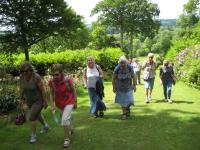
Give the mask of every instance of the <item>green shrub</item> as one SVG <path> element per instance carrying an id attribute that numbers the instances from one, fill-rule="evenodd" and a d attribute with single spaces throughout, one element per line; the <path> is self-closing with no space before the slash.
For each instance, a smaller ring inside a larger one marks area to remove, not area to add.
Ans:
<path id="1" fill-rule="evenodd" d="M 45 53 L 34 54 L 30 54 L 30 62 L 35 66 L 38 71 L 38 73 L 42 75 L 46 75 L 47 73 L 47 69 L 51 67 L 52 64 L 57 63 L 63 64 L 64 68 L 67 72 L 72 72 L 72 73 L 76 72 L 79 68 L 84 68 L 86 65 L 86 60 L 87 56 L 93 56 L 95 59 L 96 63 L 100 65 L 103 69 L 105 71 L 110 70 L 108 69 L 113 69 L 117 63 L 120 56 L 124 55 L 124 53 L 118 48 L 106 48 L 108 49 L 101 50 L 95 51 L 97 50 L 75 50 L 77 51 L 66 50 L 65 52 Z M 13 67 L 12 69 L 13 71 L 15 67 L 15 72 L 20 69 L 19 68 L 20 64 L 24 61 L 24 54 L 21 54 L 17 55 L 17 54 L 12 56 L 14 63 L 12 66 Z M 6 66 L 10 65 L 9 64 L 8 61 L 5 60 L 5 61 L 1 63 Z M 2 58 L 3 56 L 4 55 L 0 55 Z"/>
<path id="2" fill-rule="evenodd" d="M 142 56 L 146 56 L 149 52 L 149 50 L 147 49 L 140 48 L 142 49 L 138 49 L 136 52 L 136 55 L 137 57 Z"/>
<path id="3" fill-rule="evenodd" d="M 164 57 L 161 55 L 157 55 L 155 60 L 156 60 L 157 67 L 163 64 Z"/>
<path id="4" fill-rule="evenodd" d="M 16 108 L 18 99 L 18 96 L 19 94 L 15 88 L 3 88 L 5 89 L 1 89 L 0 92 L 0 114 L 2 113 L 6 113 L 15 108 Z"/>

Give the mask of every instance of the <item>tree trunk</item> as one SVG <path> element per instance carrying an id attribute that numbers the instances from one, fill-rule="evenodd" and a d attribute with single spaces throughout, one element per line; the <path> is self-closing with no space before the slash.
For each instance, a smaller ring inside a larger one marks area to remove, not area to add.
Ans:
<path id="1" fill-rule="evenodd" d="M 27 61 L 29 61 L 29 55 L 28 48 L 26 47 L 24 47 L 25 59 Z"/>
<path id="2" fill-rule="evenodd" d="M 133 49 L 133 32 L 131 32 L 130 35 L 130 47 L 129 51 L 131 52 L 131 60 L 133 57 L 133 53 L 132 55 Z"/>
<path id="3" fill-rule="evenodd" d="M 124 33 L 123 28 L 123 24 L 121 22 L 120 29 L 120 46 L 121 50 L 124 50 L 123 39 L 123 37 L 124 39 L 123 34 L 124 36 L 123 31 Z"/>
<path id="4" fill-rule="evenodd" d="M 46 47 L 46 43 L 45 39 L 41 41 L 42 43 L 42 47 L 44 52 L 46 53 L 47 48 Z"/>

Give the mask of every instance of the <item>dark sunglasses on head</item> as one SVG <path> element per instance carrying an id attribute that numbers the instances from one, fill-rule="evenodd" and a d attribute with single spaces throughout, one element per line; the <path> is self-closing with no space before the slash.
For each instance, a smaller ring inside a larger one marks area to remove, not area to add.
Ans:
<path id="1" fill-rule="evenodd" d="M 23 70 L 19 72 L 23 73 L 27 73 L 29 71 L 27 70 Z"/>

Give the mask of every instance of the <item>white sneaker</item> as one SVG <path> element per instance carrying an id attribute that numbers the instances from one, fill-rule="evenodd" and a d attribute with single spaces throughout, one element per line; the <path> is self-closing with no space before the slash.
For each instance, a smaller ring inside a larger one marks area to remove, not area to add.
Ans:
<path id="1" fill-rule="evenodd" d="M 171 99 L 167 99 L 168 102 L 171 103 L 172 103 L 172 100 Z"/>
<path id="2" fill-rule="evenodd" d="M 44 133 L 48 132 L 48 131 L 50 128 L 48 124 L 47 124 L 44 126 L 43 127 L 40 132 L 41 134 Z"/>
<path id="3" fill-rule="evenodd" d="M 32 134 L 30 138 L 30 143 L 33 144 L 36 142 L 36 135 L 34 134 Z"/>
<path id="4" fill-rule="evenodd" d="M 151 101 L 151 96 L 148 97 L 149 101 Z"/>
<path id="5" fill-rule="evenodd" d="M 164 98 L 164 100 L 163 98 L 164 102 L 168 102 L 168 100 Z"/>
<path id="6" fill-rule="evenodd" d="M 149 103 L 150 101 L 148 97 L 146 99 L 146 103 Z"/>

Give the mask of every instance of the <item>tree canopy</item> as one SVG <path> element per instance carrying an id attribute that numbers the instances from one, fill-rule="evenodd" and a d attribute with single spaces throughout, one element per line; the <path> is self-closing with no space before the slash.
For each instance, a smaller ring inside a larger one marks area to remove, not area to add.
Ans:
<path id="1" fill-rule="evenodd" d="M 82 25 L 83 25 L 82 21 L 82 17 L 78 15 L 62 0 L 56 0 L 52 1 L 46 0 L 17 0 L 19 1 L 2 0 L 0 4 L 0 26 L 3 30 L 0 36 L 1 47 L 5 52 L 12 51 L 17 51 L 17 49 L 23 50 L 25 52 L 26 60 L 29 60 L 29 56 L 28 49 L 34 44 L 48 37 L 62 32 L 67 30 L 70 31 L 75 30 Z"/>
<path id="2" fill-rule="evenodd" d="M 121 41 L 121 47 L 123 50 L 123 34 L 126 33 L 130 33 L 130 40 L 132 41 L 133 37 L 132 39 L 133 34 L 142 33 L 147 35 L 145 36 L 150 36 L 154 35 L 155 30 L 157 31 L 159 26 L 159 22 L 155 20 L 155 17 L 159 15 L 159 10 L 157 5 L 149 2 L 148 0 L 102 0 L 104 1 L 100 1 L 92 11 L 92 15 L 100 13 L 99 20 L 102 22 L 110 26 L 112 26 L 120 29 Z"/>

